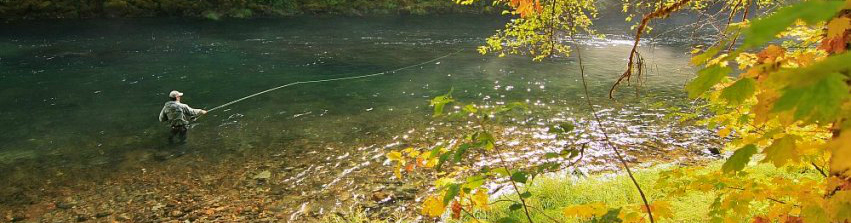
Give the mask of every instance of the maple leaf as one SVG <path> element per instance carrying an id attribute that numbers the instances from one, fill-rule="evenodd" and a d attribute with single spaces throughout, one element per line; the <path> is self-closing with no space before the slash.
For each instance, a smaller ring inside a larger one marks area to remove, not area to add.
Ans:
<path id="1" fill-rule="evenodd" d="M 756 96 L 758 102 L 751 108 L 755 115 L 754 124 L 760 125 L 764 123 L 771 118 L 771 111 L 774 103 L 778 98 L 779 96 L 776 91 L 771 90 L 767 90 L 762 92 Z"/>
<path id="2" fill-rule="evenodd" d="M 460 219 L 462 208 L 461 204 L 457 201 L 454 201 L 452 204 L 451 211 L 452 209 L 452 218 L 458 220 L 456 219 Z"/>
<path id="3" fill-rule="evenodd" d="M 821 122 L 828 123 L 833 121 L 839 113 L 841 104 L 848 96 L 848 87 L 845 83 L 845 77 L 838 73 L 832 73 L 827 75 L 816 83 L 801 87 L 787 87 L 784 91 L 782 96 L 778 99 L 773 108 L 772 112 L 779 112 L 789 110 L 794 110 L 794 115 L 795 119 L 801 119 L 813 122 Z"/>
<path id="4" fill-rule="evenodd" d="M 719 65 L 714 65 L 698 71 L 698 77 L 688 83 L 685 87 L 688 93 L 689 98 L 695 98 L 701 95 L 705 92 L 724 79 L 731 69 L 727 67 L 723 67 Z"/>
<path id="5" fill-rule="evenodd" d="M 785 49 L 779 46 L 773 44 L 768 46 L 767 47 L 757 54 L 757 61 L 760 63 L 769 63 L 776 62 L 777 58 L 781 57 L 785 55 Z"/>
<path id="6" fill-rule="evenodd" d="M 843 36 L 841 36 L 833 38 L 824 38 L 819 48 L 829 53 L 843 53 L 846 49 L 846 44 L 850 39 L 851 41 L 851 36 L 847 35 Z"/>
<path id="7" fill-rule="evenodd" d="M 566 217 L 571 217 L 588 218 L 596 216 L 603 216 L 608 210 L 604 204 L 599 202 L 587 204 L 581 205 L 575 205 L 567 207 L 563 209 L 563 215 Z"/>
<path id="8" fill-rule="evenodd" d="M 821 45 L 818 47 L 830 53 L 843 53 L 846 49 L 846 44 L 851 38 L 849 35 L 846 35 L 846 31 L 851 28 L 851 18 L 843 17 L 832 19 L 827 25 L 827 34 L 825 38 L 823 38 Z"/>
<path id="9" fill-rule="evenodd" d="M 752 223 L 771 223 L 771 221 L 761 216 L 757 216 L 753 218 Z"/>
<path id="10" fill-rule="evenodd" d="M 757 151 L 756 145 L 749 144 L 735 151 L 733 155 L 729 157 L 727 161 L 722 165 L 722 169 L 725 173 L 729 172 L 733 172 L 740 171 L 747 165 L 750 160 L 751 156 L 753 156 Z"/>
<path id="11" fill-rule="evenodd" d="M 654 201 L 650 206 L 650 208 L 653 214 L 653 216 L 659 218 L 657 219 L 662 219 L 669 218 L 673 217 L 673 212 L 672 212 L 670 203 L 666 201 Z M 642 211 L 643 209 L 646 213 L 646 207 L 642 206 Z"/>
<path id="12" fill-rule="evenodd" d="M 401 152 L 397 151 L 392 151 L 388 153 L 387 152 L 386 156 L 389 160 L 393 161 L 404 162 Z"/>
<path id="13" fill-rule="evenodd" d="M 765 148 L 763 152 L 765 154 L 765 158 L 761 162 L 770 162 L 777 167 L 781 167 L 787 164 L 787 162 L 799 162 L 800 156 L 796 149 L 796 145 L 797 137 L 791 135 L 787 135 L 782 138 L 775 140 L 769 147 Z"/>
<path id="14" fill-rule="evenodd" d="M 423 204 L 423 208 L 421 213 L 424 215 L 432 217 L 438 217 L 442 215 L 446 208 L 442 200 L 437 196 L 430 196 L 425 199 L 425 200 Z"/>
<path id="15" fill-rule="evenodd" d="M 718 135 L 722 138 L 728 137 L 731 132 L 731 129 L 728 127 L 724 127 L 726 128 L 721 129 L 718 131 Z"/>
<path id="16" fill-rule="evenodd" d="M 843 17 L 839 18 L 836 18 L 830 21 L 827 25 L 827 38 L 834 38 L 839 37 L 843 35 L 847 29 L 851 29 L 851 18 Z"/>
<path id="17" fill-rule="evenodd" d="M 834 138 L 828 143 L 827 147 L 831 154 L 830 163 L 830 167 L 831 173 L 836 174 L 840 176 L 847 177 L 851 176 L 851 130 L 845 130 L 840 133 L 839 137 Z"/>
<path id="18" fill-rule="evenodd" d="M 475 207 L 476 207 L 483 210 L 489 210 L 490 208 L 488 203 L 488 199 L 489 197 L 486 188 L 479 188 L 474 194 L 472 198 Z"/>
<path id="19" fill-rule="evenodd" d="M 721 98 L 726 100 L 733 105 L 737 105 L 742 103 L 753 95 L 756 90 L 756 81 L 751 78 L 742 78 L 731 85 L 723 89 L 721 93 Z"/>
<path id="20" fill-rule="evenodd" d="M 787 216 L 784 223 L 804 223 L 803 219 L 801 217 L 791 216 Z"/>

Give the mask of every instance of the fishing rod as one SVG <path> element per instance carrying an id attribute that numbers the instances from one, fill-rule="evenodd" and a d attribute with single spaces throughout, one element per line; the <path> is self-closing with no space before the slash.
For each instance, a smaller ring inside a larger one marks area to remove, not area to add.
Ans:
<path id="1" fill-rule="evenodd" d="M 231 105 L 269 92 L 288 87 L 303 84 L 327 82 L 358 79 L 371 77 L 395 73 L 395 72 L 415 67 L 424 65 L 438 60 L 443 59 L 463 51 L 463 49 L 423 62 L 399 68 L 391 70 L 374 73 L 363 75 L 356 76 L 325 79 L 305 81 L 301 81 L 293 82 L 271 88 L 249 95 L 226 103 L 215 107 L 211 109 L 207 110 L 208 113 Z"/>

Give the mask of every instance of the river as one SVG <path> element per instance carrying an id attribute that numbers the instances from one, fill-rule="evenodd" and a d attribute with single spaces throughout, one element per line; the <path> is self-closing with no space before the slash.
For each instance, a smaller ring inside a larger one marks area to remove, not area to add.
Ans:
<path id="1" fill-rule="evenodd" d="M 546 133 L 546 125 L 570 121 L 587 133 L 573 140 L 591 142 L 591 158 L 579 172 L 614 170 L 618 166 L 604 159 L 612 155 L 598 141 L 602 129 L 588 121 L 589 115 L 575 58 L 555 58 L 533 63 L 529 57 L 481 55 L 474 49 L 509 19 L 503 17 L 446 15 L 442 16 L 314 17 L 213 21 L 175 18 L 35 21 L 0 24 L 0 173 L 5 181 L 0 184 L 0 214 L 18 219 L 148 221 L 155 219 L 202 220 L 293 220 L 357 208 L 383 213 L 412 211 L 418 197 L 416 189 L 394 180 L 383 153 L 408 147 L 425 148 L 459 135 L 458 124 L 431 117 L 428 99 L 452 90 L 456 100 L 483 105 L 496 105 L 518 101 L 530 104 L 530 113 L 501 121 L 502 143 L 521 157 L 532 159 L 560 144 Z M 579 37 L 593 102 L 618 144 L 631 145 L 631 160 L 639 164 L 643 155 L 670 156 L 659 162 L 675 162 L 680 158 L 669 154 L 701 155 L 716 143 L 705 140 L 710 130 L 673 121 L 665 116 L 674 108 L 685 108 L 692 103 L 681 90 L 696 70 L 688 64 L 688 45 L 701 40 L 690 36 L 649 36 L 641 47 L 648 66 L 643 77 L 617 92 L 615 101 L 607 98 L 609 87 L 623 71 L 631 44 L 628 24 L 601 27 L 606 39 Z M 184 91 L 183 101 L 193 107 L 209 109 L 260 91 L 293 82 L 365 75 L 417 64 L 445 55 L 449 57 L 406 69 L 361 79 L 303 84 L 275 90 L 211 112 L 193 124 L 186 145 L 172 145 L 167 142 L 168 128 L 156 120 L 170 90 Z M 385 205 L 373 196 L 399 191 L 393 205 Z"/>

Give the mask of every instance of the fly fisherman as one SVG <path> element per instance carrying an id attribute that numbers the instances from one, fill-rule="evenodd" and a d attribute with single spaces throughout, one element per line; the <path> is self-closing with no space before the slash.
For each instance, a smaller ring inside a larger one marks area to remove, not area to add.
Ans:
<path id="1" fill-rule="evenodd" d="M 159 115 L 159 120 L 162 122 L 167 122 L 171 127 L 169 142 L 174 144 L 174 137 L 177 136 L 181 143 L 185 142 L 188 129 L 189 121 L 208 112 L 206 110 L 198 109 L 194 109 L 180 102 L 183 93 L 175 90 L 169 93 L 170 101 L 166 102 Z"/>

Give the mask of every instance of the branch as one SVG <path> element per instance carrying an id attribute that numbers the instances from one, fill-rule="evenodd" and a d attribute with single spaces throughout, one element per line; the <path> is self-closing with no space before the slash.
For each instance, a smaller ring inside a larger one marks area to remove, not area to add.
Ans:
<path id="1" fill-rule="evenodd" d="M 649 203 L 640 185 L 635 178 L 627 163 L 621 154 L 619 149 L 612 143 L 603 125 L 601 120 L 597 114 L 595 110 L 591 101 L 586 79 L 584 71 L 584 66 L 582 62 L 581 51 L 574 43 L 574 48 L 576 48 L 577 55 L 579 62 L 580 72 L 582 79 L 586 101 L 592 114 L 601 130 L 603 134 L 608 146 L 615 152 L 616 156 L 626 170 L 629 177 L 638 191 L 642 199 L 644 206 L 645 206 L 651 223 L 655 223 Z M 572 34 L 571 37 L 572 40 Z"/>
<path id="2" fill-rule="evenodd" d="M 823 169 L 818 166 L 815 162 L 811 162 L 811 164 L 823 177 L 827 178 L 828 176 L 823 170 Z"/>
<path id="3" fill-rule="evenodd" d="M 629 80 L 631 76 L 634 63 L 634 58 L 637 52 L 637 48 L 640 41 L 641 35 L 644 31 L 648 22 L 652 19 L 659 17 L 664 17 L 677 10 L 684 5 L 692 0 L 680 0 L 680 1 L 670 6 L 661 8 L 651 13 L 645 15 L 642 19 L 637 29 L 634 44 L 632 48 L 629 56 L 627 70 L 620 76 L 616 82 L 611 88 L 609 92 L 609 98 L 613 100 L 613 93 L 617 86 L 625 79 Z"/>

